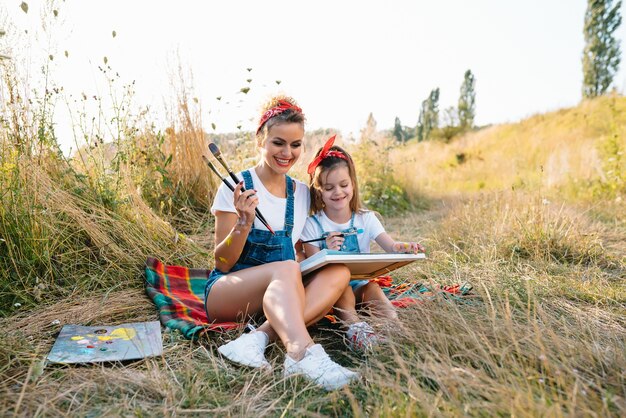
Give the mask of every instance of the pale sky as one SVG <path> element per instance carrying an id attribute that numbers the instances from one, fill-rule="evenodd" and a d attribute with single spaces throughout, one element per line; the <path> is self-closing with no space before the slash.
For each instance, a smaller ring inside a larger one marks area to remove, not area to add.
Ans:
<path id="1" fill-rule="evenodd" d="M 477 125 L 517 121 L 533 114 L 575 105 L 581 100 L 584 0 L 539 0 L 511 1 L 501 0 L 377 1 L 363 0 L 292 2 L 228 0 L 216 1 L 108 1 L 66 0 L 59 8 L 63 24 L 55 39 L 54 80 L 74 95 L 106 95 L 108 87 L 97 68 L 105 58 L 124 84 L 136 80 L 135 104 L 150 105 L 155 117 L 161 110 L 166 97 L 171 93 L 168 74 L 180 63 L 193 72 L 193 88 L 203 108 L 203 125 L 210 133 L 214 122 L 218 132 L 232 132 L 240 122 L 246 130 L 254 130 L 260 102 L 277 91 L 295 97 L 307 115 L 307 129 L 332 128 L 356 137 L 372 111 L 380 129 L 392 128 L 396 115 L 408 127 L 416 124 L 421 103 L 435 86 L 440 88 L 440 110 L 456 105 L 465 70 L 471 69 L 476 78 Z M 15 27 L 22 29 L 35 22 L 44 1 L 26 1 L 30 7 L 27 15 L 19 8 L 21 0 L 1 0 Z M 626 73 L 623 62 L 614 82 L 621 94 L 626 90 Z M 624 22 L 617 35 L 626 49 Z M 41 44 L 28 50 L 32 57 L 42 49 Z M 71 142 L 64 133 L 61 140 L 65 148 Z M 252 88 L 247 95 L 238 91 L 248 85 Z"/>

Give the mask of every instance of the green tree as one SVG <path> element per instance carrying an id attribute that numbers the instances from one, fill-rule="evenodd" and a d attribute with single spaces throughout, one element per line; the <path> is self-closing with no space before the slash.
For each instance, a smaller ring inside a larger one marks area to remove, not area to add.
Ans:
<path id="1" fill-rule="evenodd" d="M 405 134 L 402 126 L 399 117 L 395 117 L 394 127 L 393 130 L 392 134 L 394 138 L 395 138 L 397 142 L 402 142 L 406 139 L 406 135 Z"/>
<path id="2" fill-rule="evenodd" d="M 428 98 L 423 101 L 418 120 L 417 130 L 417 135 L 418 141 L 421 141 L 429 139 L 431 132 L 439 126 L 439 111 L 438 107 L 439 95 L 439 88 L 435 88 L 430 93 Z"/>
<path id="3" fill-rule="evenodd" d="M 609 88 L 618 69 L 620 62 L 620 41 L 614 37 L 614 33 L 621 23 L 620 9 L 621 5 L 621 0 L 614 5 L 612 0 L 589 0 L 585 15 L 584 30 L 585 45 L 582 58 L 583 70 L 583 82 L 582 93 L 584 98 L 591 98 L 604 94 Z"/>
<path id="4" fill-rule="evenodd" d="M 468 69 L 465 73 L 463 82 L 460 89 L 460 95 L 458 103 L 458 110 L 457 114 L 460 127 L 464 130 L 470 129 L 474 126 L 475 108 L 475 78 L 470 69 Z"/>

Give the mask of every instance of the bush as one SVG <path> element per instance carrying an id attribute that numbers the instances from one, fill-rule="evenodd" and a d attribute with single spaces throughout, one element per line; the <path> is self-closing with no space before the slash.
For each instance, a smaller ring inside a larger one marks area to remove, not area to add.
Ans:
<path id="1" fill-rule="evenodd" d="M 367 208 L 377 211 L 383 215 L 394 215 L 408 210 L 411 206 L 406 193 L 395 179 L 389 157 L 390 144 L 385 140 L 380 143 L 371 140 L 365 139 L 355 146 L 351 153 L 355 162 L 360 187 L 361 199 Z"/>

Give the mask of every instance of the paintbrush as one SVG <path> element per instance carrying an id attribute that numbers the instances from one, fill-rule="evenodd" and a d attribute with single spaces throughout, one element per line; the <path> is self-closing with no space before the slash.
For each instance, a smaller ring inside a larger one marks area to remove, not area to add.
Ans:
<path id="1" fill-rule="evenodd" d="M 202 155 L 202 157 L 205 162 L 210 168 L 222 181 L 230 190 L 234 192 L 235 188 L 231 185 L 227 178 L 223 176 L 217 169 L 206 157 L 207 156 Z M 275 234 L 272 229 L 264 218 L 259 217 L 260 214 L 257 209 L 256 216 L 268 229 L 272 234 Z"/>
<path id="2" fill-rule="evenodd" d="M 205 155 L 202 155 L 202 158 L 204 161 L 209 167 L 222 181 L 230 190 L 234 192 L 234 188 L 227 179 L 227 178 L 223 177 L 222 175 L 213 164 L 209 161 Z"/>
<path id="3" fill-rule="evenodd" d="M 239 179 L 226 163 L 221 156 L 221 152 L 218 147 L 213 143 L 209 143 L 209 149 L 214 156 L 226 170 L 233 181 L 237 184 L 241 182 Z M 255 208 L 255 212 L 256 216 L 268 229 L 274 236 L 275 233 L 267 221 L 261 213 L 258 208 Z M 242 186 L 241 189 L 242 192 L 246 191 L 245 187 Z M 226 182 L 225 178 L 221 179 Z M 214 170 L 216 173 L 218 171 Z"/>
<path id="4" fill-rule="evenodd" d="M 362 229 L 358 229 L 358 230 L 351 232 L 343 233 L 332 236 L 344 237 L 357 234 L 363 233 L 365 231 Z M 308 243 L 326 240 L 328 237 L 329 236 L 323 237 L 304 241 L 302 241 L 303 245 L 304 243 Z"/>

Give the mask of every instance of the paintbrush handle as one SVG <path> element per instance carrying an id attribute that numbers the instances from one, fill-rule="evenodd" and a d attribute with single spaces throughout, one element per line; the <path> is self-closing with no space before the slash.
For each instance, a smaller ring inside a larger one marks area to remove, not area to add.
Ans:
<path id="1" fill-rule="evenodd" d="M 209 147 L 214 156 L 226 170 L 231 178 L 237 186 L 241 181 L 230 168 L 226 163 L 221 156 L 221 153 L 215 144 L 209 144 L 214 146 L 213 148 Z M 255 212 L 256 216 L 268 229 L 274 236 L 276 234 L 269 225 L 269 223 L 264 217 L 261 213 L 258 208 L 255 208 Z M 241 190 L 242 192 L 246 191 L 245 187 L 242 184 Z"/>
<path id="2" fill-rule="evenodd" d="M 226 169 L 228 173 L 231 178 L 235 183 L 235 184 L 239 184 L 241 181 L 233 171 L 227 166 L 220 156 L 218 159 Z M 255 211 L 257 216 L 264 224 L 271 231 L 273 230 L 272 229 L 268 227 L 268 222 L 257 208 L 255 208 Z M 244 192 L 247 190 L 242 184 L 241 191 Z"/>
<path id="3" fill-rule="evenodd" d="M 234 187 L 230 184 L 226 178 L 222 176 L 212 163 L 203 155 L 202 156 L 202 157 L 205 162 L 209 167 L 222 181 L 230 190 L 234 192 Z"/>
<path id="4" fill-rule="evenodd" d="M 228 174 L 235 183 L 236 184 L 240 183 L 241 181 L 225 162 L 221 156 L 222 155 L 216 155 L 214 154 L 215 157 L 226 170 Z M 242 187 L 242 192 L 246 190 Z"/>
<path id="5" fill-rule="evenodd" d="M 205 162 L 211 169 L 222 181 L 233 193 L 236 189 L 231 185 L 227 178 L 223 177 L 211 162 L 203 155 L 202 157 Z M 273 232 L 271 228 L 268 223 L 258 210 L 259 209 L 255 208 L 255 215 L 269 230 Z M 233 175 L 234 179 L 237 177 Z M 235 180 L 237 185 L 238 181 Z"/>
<path id="6" fill-rule="evenodd" d="M 261 213 L 258 208 L 255 208 L 255 210 L 257 217 L 266 225 L 264 226 L 268 226 L 268 222 L 267 221 Z M 229 171 L 230 178 L 238 184 L 241 182 L 235 174 L 231 171 Z M 241 191 L 241 192 L 245 192 L 247 190 L 242 184 Z M 267 228 L 270 230 L 271 232 L 271 228 Z"/>
<path id="7" fill-rule="evenodd" d="M 363 233 L 363 229 L 357 229 L 356 231 L 352 232 L 341 233 L 333 236 L 344 237 L 361 233 Z M 301 242 L 303 243 L 308 243 L 326 240 L 328 237 L 327 235 L 326 237 L 322 237 L 304 241 Z"/>
<path id="8" fill-rule="evenodd" d="M 319 238 L 314 239 L 303 241 L 302 240 L 303 245 L 305 243 L 309 243 L 313 242 L 322 241 L 326 239 L 328 237 L 321 237 Z"/>
<path id="9" fill-rule="evenodd" d="M 322 237 L 314 239 L 303 241 L 301 242 L 304 243 L 309 243 L 313 242 L 322 241 L 326 240 L 329 236 L 324 236 L 326 237 Z M 333 237 L 344 237 L 348 235 L 352 235 L 355 233 L 340 233 L 342 234 L 333 235 Z"/>

